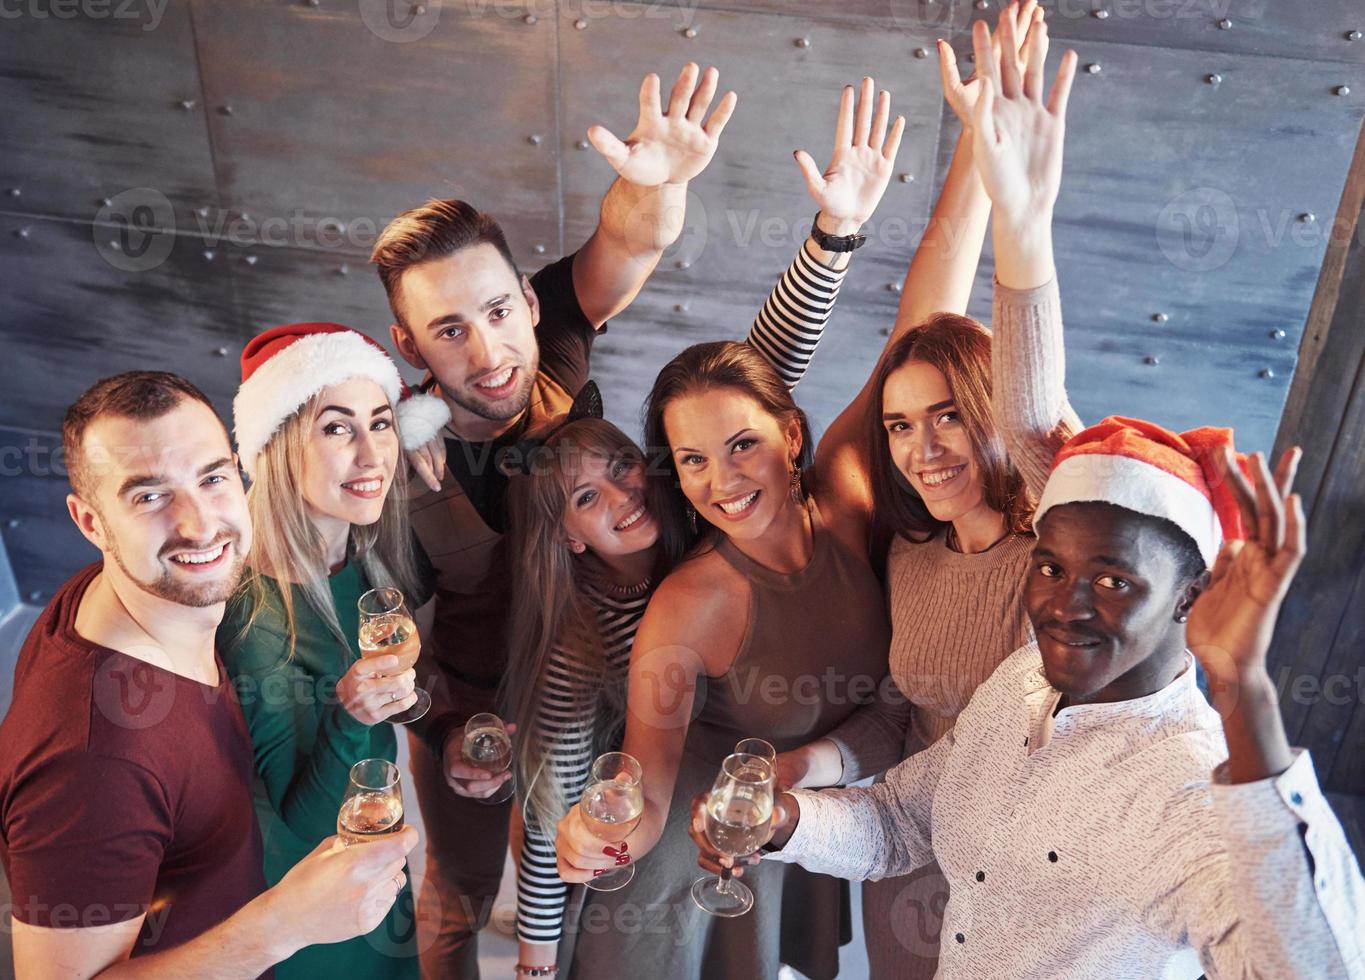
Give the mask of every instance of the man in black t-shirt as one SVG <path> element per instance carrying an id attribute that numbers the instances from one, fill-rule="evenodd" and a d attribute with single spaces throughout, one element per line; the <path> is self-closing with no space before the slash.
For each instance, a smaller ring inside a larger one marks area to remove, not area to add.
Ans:
<path id="1" fill-rule="evenodd" d="M 690 63 L 682 71 L 663 110 L 657 75 L 648 75 L 641 88 L 639 122 L 624 143 L 599 125 L 587 137 L 619 174 L 603 201 L 598 229 L 578 251 L 527 277 L 520 274 L 501 230 L 493 219 L 460 200 L 434 200 L 399 216 L 383 231 L 372 255 L 393 309 L 392 339 L 402 357 L 426 372 L 452 412 L 443 443 L 413 457 L 414 469 L 430 491 L 417 493 L 409 507 L 415 533 L 437 575 L 434 601 L 418 615 L 425 645 L 419 674 L 433 696 L 433 708 L 410 732 L 413 736 L 412 776 L 428 833 L 427 880 L 419 897 L 419 938 L 424 976 L 478 977 L 476 932 L 488 919 L 505 858 L 509 806 L 484 804 L 508 776 L 489 780 L 459 760 L 464 723 L 473 713 L 494 710 L 494 693 L 506 664 L 506 619 L 510 603 L 510 569 L 503 544 L 505 480 L 493 465 L 497 449 L 516 440 L 533 423 L 564 414 L 588 375 L 592 341 L 635 297 L 666 249 L 682 231 L 688 182 L 708 165 L 737 99 L 728 92 L 707 119 L 719 73 Z"/>

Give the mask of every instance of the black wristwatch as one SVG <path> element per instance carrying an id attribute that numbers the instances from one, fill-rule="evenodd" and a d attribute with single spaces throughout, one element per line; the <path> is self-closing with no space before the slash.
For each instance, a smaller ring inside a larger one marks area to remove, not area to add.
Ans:
<path id="1" fill-rule="evenodd" d="M 843 252 L 850 252 L 862 246 L 866 241 L 866 236 L 861 234 L 842 236 L 829 235 L 821 230 L 818 226 L 818 219 L 818 213 L 813 221 L 810 234 L 817 244 L 826 251 L 838 253 Z"/>

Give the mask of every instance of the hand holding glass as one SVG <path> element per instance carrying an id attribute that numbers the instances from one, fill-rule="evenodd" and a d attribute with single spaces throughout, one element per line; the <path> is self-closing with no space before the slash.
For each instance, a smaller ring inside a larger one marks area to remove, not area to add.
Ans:
<path id="1" fill-rule="evenodd" d="M 349 846 L 400 832 L 403 827 L 403 808 L 399 770 L 395 764 L 383 759 L 366 759 L 358 762 L 351 768 L 347 788 L 338 814 L 337 833 L 343 845 Z"/>
<path id="2" fill-rule="evenodd" d="M 377 588 L 366 592 L 358 601 L 360 617 L 359 642 L 362 659 L 390 655 L 396 656 L 399 661 L 398 671 L 405 671 L 414 667 L 421 649 L 421 640 L 412 616 L 406 605 L 402 592 L 395 588 Z M 414 691 L 417 701 L 406 711 L 390 716 L 387 721 L 406 725 L 423 717 L 431 707 L 430 695 L 418 685 Z"/>
<path id="3" fill-rule="evenodd" d="M 618 860 L 627 862 L 619 867 L 605 871 L 585 883 L 587 888 L 603 891 L 613 891 L 625 886 L 634 878 L 634 864 L 629 862 L 624 841 L 640 824 L 644 810 L 642 768 L 638 760 L 626 753 L 614 752 L 601 755 L 593 763 L 581 803 L 580 814 L 585 827 L 594 837 L 609 843 L 622 845 Z"/>
<path id="4" fill-rule="evenodd" d="M 733 858 L 745 857 L 757 851 L 770 836 L 774 802 L 775 776 L 773 766 L 767 759 L 757 755 L 735 753 L 725 759 L 704 807 L 703 821 L 706 837 L 718 853 Z M 722 917 L 735 917 L 746 913 L 753 907 L 754 895 L 747 886 L 733 879 L 727 867 L 720 876 L 708 876 L 697 880 L 692 887 L 692 896 L 697 905 L 710 914 Z"/>
<path id="5" fill-rule="evenodd" d="M 466 722 L 461 752 L 462 759 L 467 765 L 485 771 L 490 778 L 499 776 L 510 768 L 512 761 L 512 742 L 503 722 L 496 714 L 482 713 L 473 716 Z M 500 804 L 510 799 L 515 791 L 513 779 L 508 779 L 488 797 L 470 797 L 484 804 Z"/>

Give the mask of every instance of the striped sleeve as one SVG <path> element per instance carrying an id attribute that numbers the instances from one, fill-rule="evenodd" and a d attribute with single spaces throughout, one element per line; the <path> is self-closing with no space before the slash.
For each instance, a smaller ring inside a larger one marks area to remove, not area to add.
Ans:
<path id="1" fill-rule="evenodd" d="M 776 369 L 789 388 L 794 388 L 803 377 L 819 344 L 847 270 L 831 270 L 811 256 L 804 242 L 792 263 L 770 293 L 751 329 L 747 339 Z"/>
<path id="2" fill-rule="evenodd" d="M 593 703 L 578 693 L 591 690 L 591 682 L 585 683 L 582 667 L 565 651 L 557 647 L 552 651 L 536 724 L 549 754 L 545 764 L 554 770 L 567 801 L 576 801 L 583 791 L 591 763 L 593 739 Z M 556 943 L 560 938 L 568 886 L 558 877 L 553 835 L 554 819 L 526 819 L 517 887 L 517 937 L 528 943 Z"/>

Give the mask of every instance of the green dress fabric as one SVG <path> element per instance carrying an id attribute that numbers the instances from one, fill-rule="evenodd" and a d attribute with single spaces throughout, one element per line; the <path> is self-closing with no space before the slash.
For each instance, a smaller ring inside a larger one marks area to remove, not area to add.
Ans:
<path id="1" fill-rule="evenodd" d="M 346 644 L 344 648 L 297 588 L 293 595 L 297 634 L 292 659 L 277 582 L 270 580 L 273 600 L 243 635 L 249 609 L 240 596 L 230 604 L 218 634 L 219 650 L 238 687 L 253 746 L 256 770 L 255 804 L 264 845 L 264 875 L 271 887 L 325 838 L 335 833 L 338 808 L 347 787 L 350 766 L 367 757 L 396 761 L 397 743 L 391 724 L 364 725 L 354 719 L 335 698 L 336 681 L 359 655 L 357 599 L 370 587 L 358 563 L 350 562 L 330 577 L 330 589 Z M 353 978 L 416 978 L 418 973 L 413 896 L 406 884 L 385 921 L 370 934 L 346 942 L 308 947 L 274 968 L 279 980 L 333 976 Z"/>

